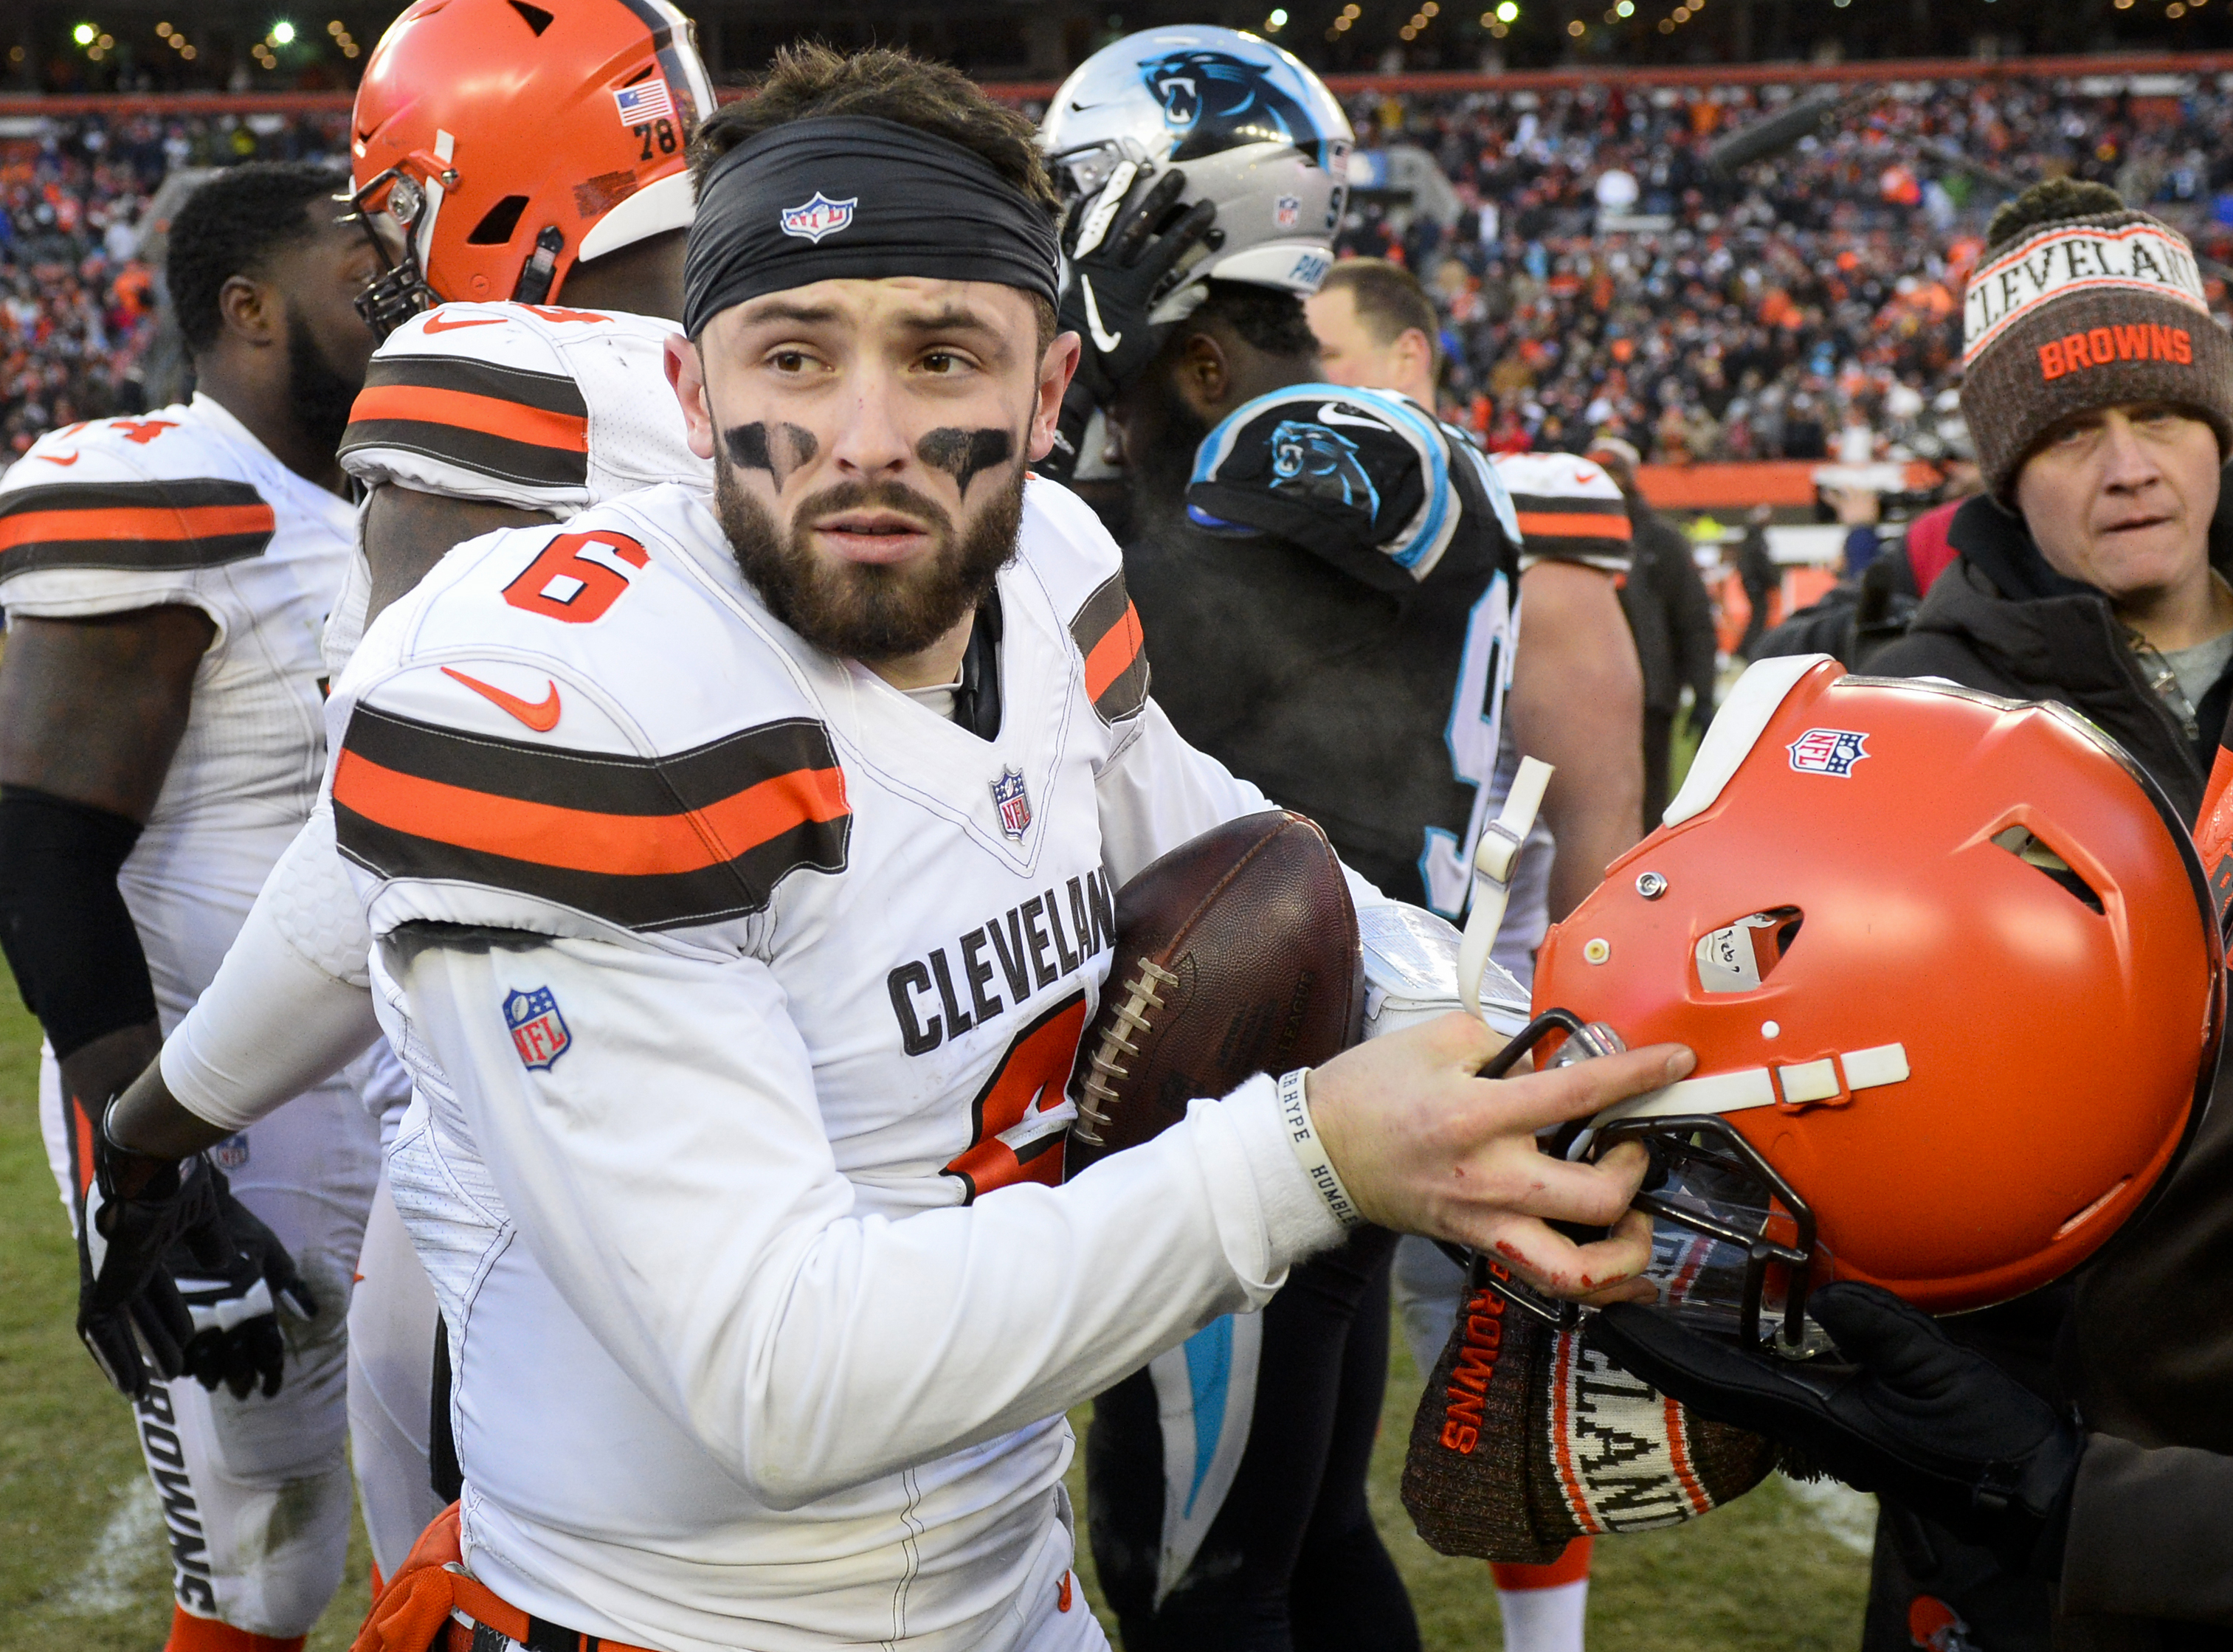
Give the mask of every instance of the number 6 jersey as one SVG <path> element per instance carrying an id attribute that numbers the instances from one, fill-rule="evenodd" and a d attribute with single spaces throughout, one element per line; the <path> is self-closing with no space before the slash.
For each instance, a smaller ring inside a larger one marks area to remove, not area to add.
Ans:
<path id="1" fill-rule="evenodd" d="M 1019 557 L 999 575 L 1001 727 L 986 740 L 784 628 L 750 591 L 701 497 L 667 486 L 461 547 L 373 627 L 335 693 L 332 808 L 371 920 L 383 1019 L 420 1089 L 389 1158 L 392 1186 L 452 1328 L 466 1550 L 474 1573 L 524 1610 L 607 1638 L 683 1649 L 1010 1645 L 1025 1590 L 1056 1585 L 1070 1562 L 1058 1485 L 1071 1445 L 1061 1412 L 1219 1314 L 1261 1304 L 1291 1262 L 1337 1236 L 1280 1131 L 1268 1079 L 1058 1188 L 1070 1063 L 1110 963 L 1114 888 L 1161 852 L 1266 801 L 1179 739 L 1155 706 L 1116 550 L 1078 500 L 1037 479 L 1027 485 Z"/>

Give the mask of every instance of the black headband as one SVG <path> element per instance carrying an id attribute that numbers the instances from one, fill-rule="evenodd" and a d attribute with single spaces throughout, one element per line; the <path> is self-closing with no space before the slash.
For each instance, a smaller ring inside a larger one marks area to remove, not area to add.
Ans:
<path id="1" fill-rule="evenodd" d="M 722 156 L 703 177 L 687 247 L 683 325 L 694 340 L 714 314 L 756 297 L 826 279 L 912 276 L 989 282 L 1023 289 L 1056 303 L 1058 246 L 1054 228 L 1046 213 L 981 157 L 937 136 L 896 122 L 867 117 L 818 117 L 774 127 Z"/>

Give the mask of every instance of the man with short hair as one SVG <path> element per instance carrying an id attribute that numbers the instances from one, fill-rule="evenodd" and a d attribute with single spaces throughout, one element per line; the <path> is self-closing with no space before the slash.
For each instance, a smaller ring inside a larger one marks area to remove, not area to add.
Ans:
<path id="1" fill-rule="evenodd" d="M 1432 412 L 1436 410 L 1443 364 L 1440 319 L 1426 290 L 1407 270 L 1382 258 L 1344 258 L 1333 265 L 1318 292 L 1304 301 L 1311 328 L 1318 342 L 1322 374 L 1328 382 L 1382 388 L 1403 395 Z"/>
<path id="2" fill-rule="evenodd" d="M 169 231 L 166 279 L 198 383 L 188 403 L 49 433 L 0 482 L 0 596 L 11 622 L 0 673 L 0 946 L 46 1034 L 40 1108 L 51 1163 L 85 1246 L 88 1272 L 152 1187 L 188 1200 L 225 1178 L 114 1151 L 107 1104 L 143 1068 L 212 978 L 265 878 L 315 803 L 325 758 L 317 635 L 350 553 L 355 517 L 334 454 L 374 342 L 350 302 L 377 267 L 370 247 L 333 204 L 342 179 L 316 166 L 256 163 L 220 173 L 183 204 Z M 360 1097 L 374 1075 L 336 1062 L 296 1077 L 283 1115 L 204 1141 L 251 1221 L 221 1253 L 164 1252 L 193 1322 L 81 1307 L 80 1332 L 114 1382 L 135 1398 L 141 1445 L 165 1509 L 173 1572 L 173 1652 L 241 1652 L 298 1646 L 340 1584 L 349 1532 L 343 1326 L 376 1166 L 376 1137 Z M 146 1370 L 133 1331 L 159 1358 Z"/>
<path id="3" fill-rule="evenodd" d="M 1530 1214 L 1614 1219 L 1642 1165 L 1566 1166 L 1533 1150 L 1533 1130 L 1689 1070 L 1665 1047 L 1498 1084 L 1473 1076 L 1495 1041 L 1479 1024 L 1448 1016 L 1346 1053 L 1309 1076 L 1261 1077 L 1060 1187 L 1069 1067 L 1109 964 L 1113 888 L 1168 849 L 1266 801 L 1179 740 L 1152 700 L 1116 551 L 1082 504 L 1025 470 L 1049 450 L 1078 342 L 1055 331 L 1055 205 L 1025 123 L 953 71 L 890 52 L 796 52 L 700 132 L 682 322 L 666 354 L 694 451 L 715 465 L 714 497 L 667 485 L 465 546 L 374 623 L 335 692 L 337 835 L 366 897 L 383 1020 L 412 1065 L 420 1099 L 389 1155 L 391 1182 L 451 1327 L 465 1494 L 375 1608 L 374 1639 L 400 1651 L 462 1611 L 477 1644 L 1048 1649 L 1104 1643 L 1071 1582 L 1064 1409 L 1217 1315 L 1262 1304 L 1294 1264 L 1346 1231 L 1299 1155 L 1319 1153 L 1364 1215 L 1495 1246 L 1570 1295 L 1620 1291 L 1645 1259 L 1640 1220 L 1577 1247 Z"/>

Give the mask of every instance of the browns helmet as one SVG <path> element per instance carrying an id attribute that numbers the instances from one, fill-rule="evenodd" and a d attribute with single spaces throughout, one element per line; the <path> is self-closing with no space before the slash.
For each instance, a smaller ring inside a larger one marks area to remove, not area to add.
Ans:
<path id="1" fill-rule="evenodd" d="M 352 143 L 354 201 L 390 266 L 357 301 L 361 312 L 381 336 L 422 308 L 446 300 L 545 301 L 558 296 L 574 264 L 689 224 L 693 205 L 685 154 L 688 137 L 715 101 L 687 17 L 664 0 L 416 0 L 375 46 L 354 103 Z"/>
<path id="2" fill-rule="evenodd" d="M 1984 1307 L 2054 1281 L 2102 1246 L 2147 1200 L 2197 1125 L 2215 1070 L 2224 997 L 2220 936 L 2199 859 L 2181 819 L 2139 765 L 2092 725 L 2058 705 L 2015 703 L 1945 684 L 1851 677 L 1826 656 L 1761 661 L 1734 689 L 1660 827 L 1610 869 L 1606 881 L 1546 938 L 1534 980 L 1534 1009 L 1556 1011 L 1568 1054 L 1670 1039 L 1696 1051 L 1692 1076 L 1600 1113 L 1570 1152 L 1642 1138 L 1656 1161 L 1639 1205 L 1654 1215 L 1662 1297 L 1748 1338 L 1801 1345 L 1806 1289 L 1833 1278 L 1871 1281 L 1934 1313 Z"/>

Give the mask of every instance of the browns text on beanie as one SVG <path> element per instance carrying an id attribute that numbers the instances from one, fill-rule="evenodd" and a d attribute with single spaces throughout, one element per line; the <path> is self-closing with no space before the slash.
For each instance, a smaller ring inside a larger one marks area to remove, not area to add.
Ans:
<path id="1" fill-rule="evenodd" d="M 2178 231 L 2148 214 L 2130 210 L 2106 186 L 2057 179 L 2034 186 L 1996 213 L 1989 230 L 1989 246 L 1966 289 L 1963 407 L 1989 491 L 2008 501 L 2022 462 L 2053 425 L 2074 413 L 2122 404 L 2156 402 L 2184 406 L 2213 426 L 2223 453 L 2233 453 L 2233 340 L 2211 318 L 2191 246 Z"/>

